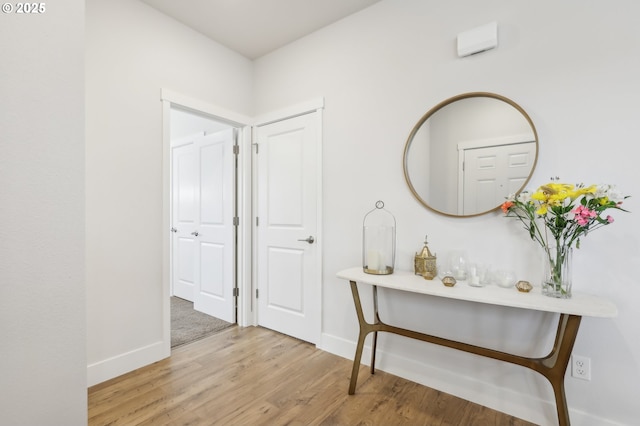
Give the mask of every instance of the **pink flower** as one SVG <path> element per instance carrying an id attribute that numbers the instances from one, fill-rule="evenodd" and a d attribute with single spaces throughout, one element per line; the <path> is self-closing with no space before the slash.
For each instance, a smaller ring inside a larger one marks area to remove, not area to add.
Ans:
<path id="1" fill-rule="evenodd" d="M 573 212 L 575 215 L 575 220 L 580 226 L 584 226 L 588 224 L 592 218 L 596 218 L 597 214 L 594 210 L 591 210 L 586 207 L 582 205 L 580 205 L 574 209 Z"/>
<path id="2" fill-rule="evenodd" d="M 612 216 L 608 215 L 606 219 L 608 223 L 612 223 L 614 222 L 614 218 Z"/>

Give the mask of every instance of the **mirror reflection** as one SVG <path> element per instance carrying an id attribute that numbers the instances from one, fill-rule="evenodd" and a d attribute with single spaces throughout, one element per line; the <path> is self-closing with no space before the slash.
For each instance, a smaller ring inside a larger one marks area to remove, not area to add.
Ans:
<path id="1" fill-rule="evenodd" d="M 452 216 L 473 216 L 486 213 L 497 208 L 509 194 L 521 191 L 527 183 L 534 169 L 537 159 L 538 143 L 536 130 L 530 118 L 522 108 L 509 99 L 492 93 L 477 92 L 460 95 L 441 102 L 424 115 L 413 128 L 406 143 L 404 154 L 404 171 L 406 180 L 414 196 L 425 206 L 437 212 Z"/>

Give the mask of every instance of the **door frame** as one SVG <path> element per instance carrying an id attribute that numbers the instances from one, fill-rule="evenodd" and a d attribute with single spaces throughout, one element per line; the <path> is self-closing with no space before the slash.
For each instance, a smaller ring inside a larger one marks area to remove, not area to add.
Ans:
<path id="1" fill-rule="evenodd" d="M 163 215 L 162 306 L 162 336 L 164 357 L 169 357 L 171 353 L 170 274 L 171 270 L 170 259 L 170 171 L 171 154 L 170 149 L 170 110 L 172 105 L 203 114 L 238 128 L 238 156 L 236 210 L 239 220 L 237 231 L 236 281 L 239 292 L 237 302 L 237 325 L 244 327 L 257 325 L 257 304 L 255 288 L 255 237 L 256 212 L 254 206 L 257 201 L 253 137 L 253 128 L 259 126 L 312 112 L 317 112 L 318 124 L 318 137 L 317 224 L 318 246 L 316 262 L 318 266 L 316 280 L 317 295 L 320 302 L 320 312 L 316 329 L 317 335 L 321 337 L 322 325 L 323 218 L 322 167 L 322 128 L 324 101 L 322 97 L 313 99 L 252 118 L 177 92 L 162 88 L 161 92 L 162 112 L 163 117 L 162 142 L 163 157 L 162 174 L 163 195 L 162 206 Z"/>
<path id="2" fill-rule="evenodd" d="M 317 181 L 316 185 L 317 195 L 316 213 L 317 227 L 316 239 L 317 247 L 315 261 L 317 266 L 316 275 L 314 281 L 315 296 L 319 302 L 317 323 L 315 324 L 316 346 L 320 344 L 322 333 L 322 311 L 323 255 L 323 218 L 322 214 L 323 208 L 323 194 L 322 190 L 323 174 L 323 131 L 323 120 L 324 98 L 320 97 L 265 114 L 259 115 L 254 121 L 254 128 L 270 124 L 310 113 L 316 113 L 317 127 Z M 252 283 L 257 283 L 257 233 L 256 224 L 258 200 L 257 187 L 257 162 L 255 149 L 252 149 L 252 187 L 254 188 L 251 199 L 253 205 L 252 226 L 252 279 Z M 248 289 L 252 297 L 252 306 L 256 307 L 252 313 L 252 325 L 258 325 L 258 312 L 255 285 Z M 252 143 L 255 142 L 252 137 Z"/>
<path id="3" fill-rule="evenodd" d="M 238 164 L 236 186 L 237 195 L 236 200 L 237 206 L 236 213 L 239 218 L 237 229 L 236 258 L 236 281 L 239 292 L 237 302 L 237 321 L 240 326 L 253 325 L 251 313 L 252 295 L 246 289 L 251 289 L 251 232 L 252 228 L 251 153 L 251 118 L 200 100 L 162 88 L 161 95 L 163 120 L 162 139 L 163 163 L 162 167 L 163 205 L 162 232 L 163 239 L 162 282 L 162 332 L 163 350 L 166 357 L 170 356 L 171 332 L 170 294 L 171 261 L 170 248 L 171 234 L 170 211 L 171 207 L 170 188 L 171 164 L 170 135 L 170 111 L 172 105 L 208 116 L 214 119 L 228 124 L 238 129 L 238 141 L 239 151 L 237 159 Z"/>

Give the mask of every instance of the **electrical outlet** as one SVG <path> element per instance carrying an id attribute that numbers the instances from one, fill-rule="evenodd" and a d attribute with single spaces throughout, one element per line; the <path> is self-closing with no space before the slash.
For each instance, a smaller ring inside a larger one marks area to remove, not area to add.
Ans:
<path id="1" fill-rule="evenodd" d="M 572 361 L 572 377 L 584 380 L 591 380 L 591 367 L 590 358 L 582 356 L 576 355 L 572 355 L 571 359 Z"/>

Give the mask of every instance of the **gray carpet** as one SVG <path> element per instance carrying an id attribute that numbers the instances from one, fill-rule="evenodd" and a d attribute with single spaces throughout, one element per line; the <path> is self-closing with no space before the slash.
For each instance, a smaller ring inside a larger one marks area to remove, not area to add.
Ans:
<path id="1" fill-rule="evenodd" d="M 177 297 L 171 297 L 171 347 L 174 348 L 206 337 L 234 325 L 233 324 L 197 311 L 193 309 L 193 303 Z"/>

